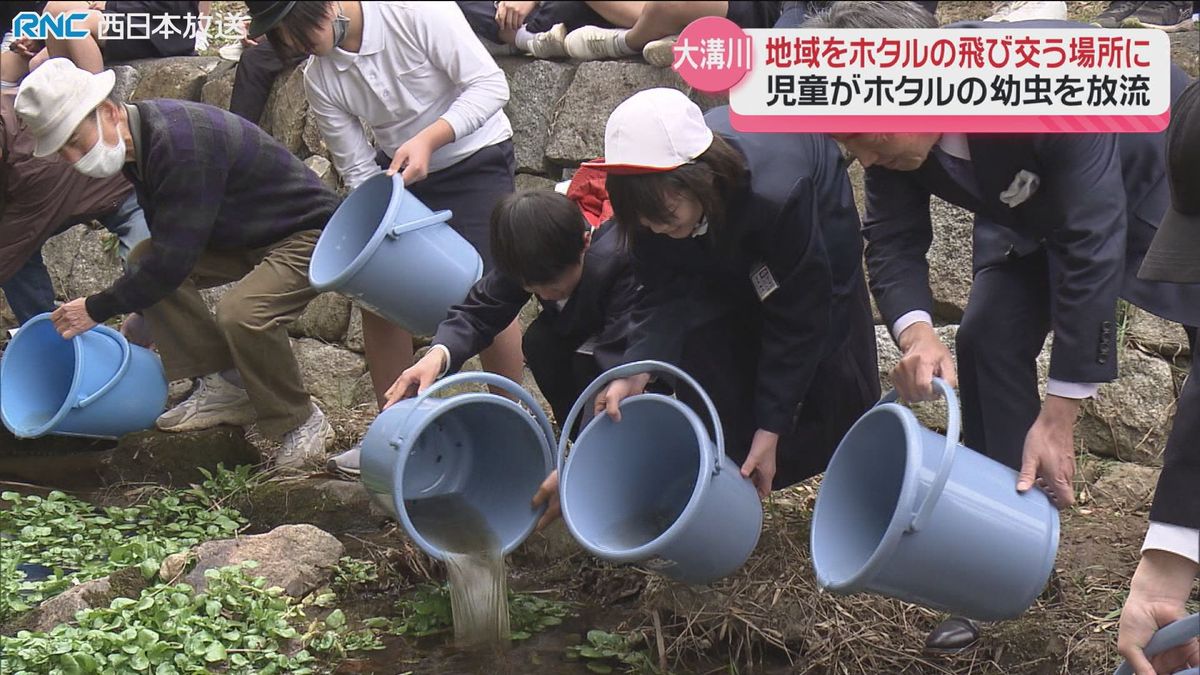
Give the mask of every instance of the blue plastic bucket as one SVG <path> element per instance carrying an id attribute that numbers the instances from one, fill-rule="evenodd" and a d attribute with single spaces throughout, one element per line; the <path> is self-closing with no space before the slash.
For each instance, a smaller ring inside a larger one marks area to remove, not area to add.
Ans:
<path id="1" fill-rule="evenodd" d="M 636 563 L 673 579 L 692 584 L 706 584 L 731 574 L 743 565 L 757 544 L 762 524 L 761 500 L 751 482 L 740 475 L 739 467 L 725 455 L 721 425 L 714 405 L 700 386 L 683 371 L 666 363 L 644 361 L 613 368 L 592 382 L 576 402 L 561 429 L 571 429 L 581 411 L 608 382 L 618 378 L 654 371 L 669 373 L 696 390 L 704 402 L 714 425 L 712 437 L 698 414 L 679 400 L 659 394 L 642 394 L 626 398 L 620 404 L 621 422 L 615 423 L 606 415 L 598 415 L 583 429 L 567 455 L 568 434 L 562 434 L 557 457 L 560 474 L 560 498 L 564 521 L 574 538 L 593 555 L 615 563 Z"/>
<path id="2" fill-rule="evenodd" d="M 1185 644 L 1189 641 L 1200 638 L 1200 614 L 1193 614 L 1160 628 L 1147 644 L 1143 650 L 1147 658 L 1151 658 L 1163 652 Z M 1134 670 L 1127 662 L 1123 662 L 1119 668 L 1115 671 L 1115 675 L 1134 675 Z M 1200 675 L 1200 668 L 1193 667 L 1176 673 L 1176 675 Z"/>
<path id="3" fill-rule="evenodd" d="M 158 357 L 151 351 L 129 343 L 119 332 L 101 324 L 67 341 L 60 336 L 47 313 L 34 317 L 24 324 L 9 344 L 0 363 L 0 414 L 6 427 L 18 438 L 34 438 L 49 434 L 103 438 L 117 438 L 127 433 L 151 428 L 167 402 L 167 383 Z"/>
<path id="4" fill-rule="evenodd" d="M 552 468 L 554 433 L 549 420 L 529 393 L 509 379 L 489 373 L 462 373 L 441 380 L 415 398 L 404 400 L 383 411 L 371 425 L 362 443 L 361 474 L 365 487 L 399 520 L 413 541 L 434 558 L 444 559 L 447 551 L 459 552 L 450 545 L 458 533 L 429 520 L 415 522 L 412 513 L 430 503 L 463 509 L 486 521 L 486 527 L 495 535 L 504 554 L 511 552 L 529 536 L 546 508 L 532 508 L 531 499 Z M 482 392 L 461 393 L 443 399 L 431 395 L 452 386 L 479 382 L 506 390 L 526 406 L 499 395 Z M 444 522 L 452 529 L 460 521 L 454 513 L 445 513 Z"/>
<path id="5" fill-rule="evenodd" d="M 450 307 L 463 301 L 472 285 L 480 279 L 483 267 L 482 260 L 472 245 L 449 226 L 451 211 L 445 210 L 434 213 L 405 188 L 398 172 L 390 177 L 383 173 L 364 182 L 344 200 L 327 224 L 315 248 L 310 264 L 309 279 L 312 286 L 320 291 L 335 291 L 353 298 L 363 306 L 416 334 L 432 335 Z"/>
<path id="6" fill-rule="evenodd" d="M 855 423 L 840 443 L 823 478 L 813 514 L 810 545 L 818 585 L 836 593 L 872 592 L 980 620 L 1012 619 L 1026 610 L 1042 591 L 1052 570 L 1059 541 L 1059 514 L 1044 493 L 1035 489 L 1022 494 L 1016 491 L 1017 472 L 958 443 L 961 413 L 954 391 L 944 381 L 934 379 L 948 401 L 948 435 L 944 437 L 921 426 L 910 409 L 896 403 L 893 391 Z"/>

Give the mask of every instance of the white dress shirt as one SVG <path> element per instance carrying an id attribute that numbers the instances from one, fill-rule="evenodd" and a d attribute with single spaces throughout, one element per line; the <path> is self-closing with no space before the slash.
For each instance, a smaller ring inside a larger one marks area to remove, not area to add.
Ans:
<path id="1" fill-rule="evenodd" d="M 1190 560 L 1195 563 L 1200 563 L 1200 530 L 1151 520 L 1142 550 L 1161 550 L 1174 553 Z"/>
<path id="2" fill-rule="evenodd" d="M 376 147 L 390 155 L 405 142 L 442 117 L 453 129 L 455 140 L 432 153 L 430 172 L 451 166 L 479 150 L 512 137 L 512 128 L 502 109 L 510 96 L 506 77 L 472 31 L 459 8 L 454 2 L 361 2 L 363 21 L 361 46 L 357 54 L 337 48 L 327 56 L 310 58 L 303 73 L 308 101 L 340 175 L 351 190 L 382 171 L 376 163 Z M 376 139 L 373 146 L 361 124 L 368 126 Z"/>
<path id="3" fill-rule="evenodd" d="M 1080 383 L 1066 382 L 1049 378 L 1047 384 L 1047 394 L 1072 399 L 1083 399 L 1093 397 L 1099 389 L 1099 383 Z M 969 148 L 965 134 L 948 133 L 942 135 L 938 142 L 939 147 L 948 155 L 970 161 Z M 916 323 L 926 323 L 932 326 L 932 319 L 929 313 L 923 310 L 912 310 L 900 316 L 893 324 L 892 333 L 896 341 L 906 328 Z"/>

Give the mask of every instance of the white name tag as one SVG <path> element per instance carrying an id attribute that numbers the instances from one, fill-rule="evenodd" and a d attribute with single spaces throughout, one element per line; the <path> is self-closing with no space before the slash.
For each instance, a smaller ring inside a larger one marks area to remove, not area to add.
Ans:
<path id="1" fill-rule="evenodd" d="M 778 285 L 771 272 L 765 263 L 761 263 L 753 269 L 751 276 L 751 281 L 761 302 L 778 289 Z"/>

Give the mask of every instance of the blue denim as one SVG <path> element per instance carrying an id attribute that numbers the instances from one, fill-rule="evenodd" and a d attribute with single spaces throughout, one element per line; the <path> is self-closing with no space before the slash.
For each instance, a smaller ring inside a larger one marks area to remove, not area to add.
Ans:
<path id="1" fill-rule="evenodd" d="M 33 253 L 23 266 L 12 278 L 0 285 L 19 325 L 39 314 L 53 310 L 55 297 L 53 285 L 40 250 Z M 144 213 L 137 201 L 135 194 L 131 192 L 127 199 L 113 213 L 98 219 L 105 228 L 118 236 L 118 251 L 123 262 L 133 247 L 150 236 Z M 72 226 L 68 226 L 55 234 L 61 234 Z"/>

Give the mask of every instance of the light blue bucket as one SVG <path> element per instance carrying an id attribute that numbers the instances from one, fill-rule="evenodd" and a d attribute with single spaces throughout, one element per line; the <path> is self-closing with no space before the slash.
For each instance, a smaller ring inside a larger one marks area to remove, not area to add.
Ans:
<path id="1" fill-rule="evenodd" d="M 910 409 L 895 403 L 897 393 L 891 392 L 854 424 L 840 443 L 823 478 L 813 514 L 810 545 L 818 585 L 836 593 L 872 592 L 980 620 L 1012 619 L 1026 610 L 1042 591 L 1052 570 L 1059 540 L 1059 514 L 1044 493 L 1035 488 L 1023 494 L 1016 492 L 1017 472 L 958 443 L 961 415 L 954 391 L 943 380 L 933 380 L 948 400 L 948 433 L 945 437 L 921 426 Z"/>
<path id="2" fill-rule="evenodd" d="M 1200 614 L 1194 614 L 1174 622 L 1158 630 L 1147 644 L 1143 650 L 1147 658 L 1151 658 L 1163 652 L 1185 644 L 1189 641 L 1200 637 Z M 1115 675 L 1134 675 L 1134 669 L 1124 661 L 1119 668 L 1115 671 Z M 1195 667 L 1176 672 L 1176 675 L 1200 675 L 1200 668 Z"/>
<path id="3" fill-rule="evenodd" d="M 0 414 L 6 427 L 18 438 L 34 438 L 49 434 L 103 438 L 117 438 L 127 433 L 151 428 L 167 402 L 167 383 L 158 357 L 151 351 L 129 343 L 119 332 L 101 324 L 69 340 L 61 338 L 47 313 L 34 317 L 23 325 L 9 344 L 0 363 Z"/>
<path id="4" fill-rule="evenodd" d="M 581 432 L 567 455 L 568 434 L 562 434 L 558 450 L 562 515 L 573 537 L 594 556 L 616 563 L 636 563 L 674 579 L 693 584 L 706 584 L 731 574 L 743 565 L 757 544 L 763 515 L 758 494 L 750 481 L 740 475 L 739 468 L 724 452 L 722 429 L 716 409 L 704 390 L 685 372 L 664 362 L 642 361 L 611 369 L 593 381 L 577 400 L 561 429 L 571 429 L 584 406 L 591 406 L 595 395 L 613 379 L 654 371 L 668 373 L 694 389 L 706 404 L 714 429 L 711 437 L 700 416 L 681 401 L 659 394 L 642 394 L 626 398 L 620 404 L 621 422 L 614 422 L 606 415 L 598 415 Z"/>
<path id="5" fill-rule="evenodd" d="M 398 172 L 392 177 L 380 174 L 364 182 L 345 199 L 331 218 L 319 239 L 310 262 L 309 279 L 312 286 L 320 291 L 335 291 L 353 298 L 368 309 L 416 334 L 432 335 L 450 307 L 461 302 L 483 271 L 482 260 L 472 245 L 449 226 L 451 211 L 445 210 L 434 213 L 405 188 Z"/>
<path id="6" fill-rule="evenodd" d="M 555 435 L 549 421 L 533 397 L 513 381 L 491 373 L 463 373 L 440 380 L 416 398 L 404 400 L 383 411 L 371 425 L 362 443 L 361 474 L 365 487 L 398 519 L 414 542 L 430 555 L 441 560 L 456 532 L 439 531 L 437 524 L 415 525 L 410 513 L 421 499 L 460 504 L 484 519 L 506 555 L 529 537 L 546 507 L 535 509 L 531 504 L 532 497 L 551 470 Z M 463 393 L 436 399 L 432 395 L 451 386 L 480 383 L 506 390 L 526 406 L 499 395 L 482 392 Z M 454 514 L 446 514 L 448 523 L 455 521 Z"/>

